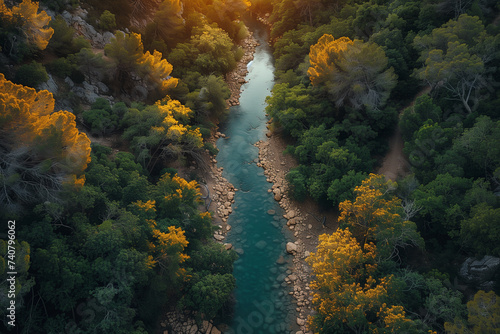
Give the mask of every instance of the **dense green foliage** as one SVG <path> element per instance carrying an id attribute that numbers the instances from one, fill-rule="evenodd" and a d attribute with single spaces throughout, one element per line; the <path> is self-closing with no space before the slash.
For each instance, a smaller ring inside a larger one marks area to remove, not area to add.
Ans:
<path id="1" fill-rule="evenodd" d="M 155 183 L 151 183 L 145 175 L 144 170 L 129 153 L 119 153 L 113 158 L 109 157 L 111 150 L 101 146 L 94 146 L 92 161 L 86 172 L 86 184 L 78 193 L 69 194 L 70 204 L 64 205 L 48 202 L 38 205 L 32 214 L 25 215 L 17 233 L 18 238 L 29 243 L 31 250 L 31 268 L 29 276 L 36 284 L 37 296 L 35 300 L 26 300 L 20 318 L 27 312 L 32 314 L 31 320 L 22 325 L 31 327 L 31 332 L 49 332 L 57 329 L 62 330 L 70 324 L 84 332 L 107 331 L 130 333 L 132 328 L 142 329 L 149 328 L 142 323 L 152 323 L 159 310 L 153 308 L 174 301 L 184 293 L 197 295 L 196 287 L 213 279 L 212 273 L 205 270 L 208 264 L 215 268 L 226 268 L 226 275 L 230 275 L 234 254 L 225 250 L 216 256 L 211 256 L 201 250 L 217 247 L 208 239 L 212 234 L 210 216 L 197 211 L 198 194 L 194 183 L 189 183 L 176 176 L 165 174 Z M 71 323 L 71 311 L 75 309 L 95 312 L 95 317 L 88 321 Z M 181 228 L 183 232 L 178 241 L 173 239 L 165 249 L 162 237 L 168 238 L 172 227 Z M 222 306 L 227 298 L 220 294 L 218 306 L 212 305 L 211 316 Z M 186 271 L 195 277 L 186 285 L 181 279 Z M 190 304 L 189 308 L 209 314 L 200 304 Z M 182 257 L 194 254 L 194 260 L 182 265 Z M 184 231 L 186 243 L 175 250 L 174 245 L 183 240 Z M 46 317 L 46 312 L 56 312 L 59 317 Z M 231 284 L 226 287 L 231 291 Z M 44 308 L 40 303 L 43 299 Z"/>
<path id="2" fill-rule="evenodd" d="M 318 297 L 313 325 L 319 333 L 346 333 L 376 330 L 370 326 L 386 325 L 385 330 L 407 332 L 443 331 L 445 321 L 456 332 L 495 327 L 495 320 L 487 319 L 477 328 L 478 320 L 466 321 L 465 298 L 459 291 L 451 290 L 449 278 L 456 279 L 460 263 L 468 256 L 498 255 L 498 232 L 500 145 L 498 102 L 500 97 L 497 85 L 500 71 L 495 65 L 500 59 L 500 31 L 497 20 L 499 6 L 491 1 L 454 2 L 450 1 L 312 1 L 274 0 L 270 19 L 277 73 L 277 82 L 268 101 L 267 111 L 272 118 L 274 131 L 279 131 L 290 140 L 286 152 L 293 155 L 300 165 L 287 174 L 291 195 L 300 201 L 310 196 L 324 207 L 343 210 L 357 198 L 355 190 L 379 164 L 387 148 L 387 139 L 399 124 L 411 174 L 386 191 L 400 196 L 402 211 L 392 213 L 413 221 L 425 243 L 425 249 L 418 251 L 409 243 L 403 242 L 393 250 L 399 255 L 388 262 L 378 262 L 374 278 L 393 276 L 391 284 L 401 284 L 397 293 L 391 295 L 391 305 L 402 305 L 385 310 L 383 306 L 358 314 L 358 309 L 364 309 L 361 292 L 348 303 L 336 295 L 348 292 L 331 281 L 324 286 L 319 277 L 317 281 Z M 342 236 L 336 234 L 324 238 L 318 252 L 341 252 L 340 247 L 332 240 Z M 362 225 L 374 221 L 381 228 L 380 214 L 377 210 L 356 221 Z M 356 280 L 364 293 L 370 292 L 366 277 Z M 381 245 L 376 243 L 378 254 L 390 254 Z M 350 316 L 343 320 L 342 313 L 350 310 Z M 336 269 L 329 268 L 326 275 L 334 275 Z M 360 214 L 361 202 L 352 212 Z M 314 263 L 323 263 L 324 258 L 315 258 Z M 378 307 L 376 301 L 368 307 Z"/>
<path id="3" fill-rule="evenodd" d="M 110 0 L 42 0 L 57 15 L 52 19 L 33 1 L 0 2 L 0 78 L 34 87 L 48 80 L 48 70 L 59 87 L 55 102 L 72 108 L 76 116 L 67 111 L 54 112 L 54 102 L 45 91 L 35 96 L 22 88 L 17 93 L 2 91 L 0 184 L 2 191 L 2 221 L 16 219 L 16 314 L 19 333 L 154 333 L 158 314 L 168 306 L 188 310 L 199 320 L 214 318 L 226 312 L 235 281 L 231 271 L 237 255 L 211 240 L 214 230 L 209 213 L 199 212 L 200 195 L 197 183 L 180 178 L 170 166 L 199 166 L 217 149 L 205 141 L 227 111 L 225 100 L 231 95 L 223 77 L 233 70 L 243 51 L 238 44 L 248 33 L 240 18 L 249 9 L 269 20 L 277 80 L 266 107 L 274 128 L 290 142 L 286 151 L 300 164 L 286 175 L 292 197 L 298 200 L 312 198 L 325 209 L 340 210 L 341 229 L 324 238 L 311 262 L 317 275 L 315 305 L 319 310 L 312 323 L 317 333 L 347 333 L 368 331 L 421 333 L 429 331 L 459 333 L 498 331 L 498 317 L 482 314 L 498 314 L 498 296 L 480 291 L 468 303 L 456 283 L 458 266 L 466 256 L 500 255 L 500 135 L 499 92 L 500 30 L 497 19 L 500 8 L 495 1 L 305 0 Z M 391 184 L 373 175 L 387 149 L 387 139 L 399 125 L 412 175 Z M 105 47 L 94 45 L 60 15 L 81 5 L 87 12 L 79 15 L 101 33 L 112 32 L 114 36 Z M 84 102 L 72 92 L 75 86 L 80 89 L 92 86 L 114 94 Z M 6 283 L 7 242 L 0 239 L 0 280 Z M 93 144 L 90 164 L 88 141 L 82 129 L 98 141 L 116 143 L 119 151 Z M 0 294 L 1 313 L 4 317 L 8 300 Z M 498 295 L 498 281 L 492 287 Z"/>
<path id="4" fill-rule="evenodd" d="M 117 0 L 111 1 L 46 0 L 41 2 L 57 13 L 53 20 L 34 2 L 24 0 L 18 7 L 0 0 L 0 28 L 2 85 L 7 85 L 13 92 L 2 90 L 0 182 L 2 189 L 2 220 L 16 220 L 16 327 L 19 333 L 154 333 L 158 318 L 166 309 L 187 310 L 199 321 L 216 318 L 228 310 L 235 283 L 232 271 L 237 255 L 212 239 L 215 228 L 210 213 L 198 211 L 202 203 L 198 183 L 177 176 L 174 168 L 168 168 L 172 162 L 186 170 L 193 164 L 200 166 L 218 150 L 207 141 L 215 125 L 227 112 L 226 100 L 231 94 L 222 77 L 234 68 L 243 51 L 235 44 L 247 35 L 246 26 L 238 20 L 250 4 L 245 0 L 235 0 L 228 3 L 166 0 L 161 2 Z M 103 48 L 86 39 L 78 26 L 67 24 L 67 14 L 59 15 L 80 5 L 89 13 L 83 18 L 100 33 L 113 32 L 115 37 Z M 65 111 L 55 112 L 52 118 L 46 114 L 54 110 L 54 100 L 46 90 L 33 98 L 25 86 L 10 86 L 6 79 L 34 87 L 48 80 L 49 72 L 59 88 L 55 96 L 56 104 L 71 105 L 77 116 Z M 77 87 L 87 89 L 92 85 L 114 96 L 99 96 L 87 105 L 71 91 Z M 116 140 L 120 152 L 93 143 L 91 159 L 77 160 L 91 152 L 75 145 L 91 142 L 76 127 L 106 144 Z M 7 240 L 0 240 L 0 278 L 7 279 Z M 149 20 L 145 28 L 131 27 L 130 20 L 136 18 Z M 0 302 L 4 321 L 9 300 L 2 295 Z M 190 179 L 203 178 L 197 171 L 190 174 Z"/>

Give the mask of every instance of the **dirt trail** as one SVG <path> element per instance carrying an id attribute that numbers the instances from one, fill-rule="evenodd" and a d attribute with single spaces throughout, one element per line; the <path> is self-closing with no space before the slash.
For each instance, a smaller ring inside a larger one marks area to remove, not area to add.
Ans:
<path id="1" fill-rule="evenodd" d="M 394 181 L 399 178 L 408 175 L 410 171 L 410 166 L 408 161 L 403 152 L 404 143 L 399 126 L 397 126 L 393 134 L 389 140 L 389 150 L 383 160 L 381 167 L 377 170 L 377 174 L 383 174 L 388 179 Z"/>
<path id="2" fill-rule="evenodd" d="M 383 158 L 381 167 L 377 170 L 377 174 L 381 174 L 385 175 L 387 179 L 394 181 L 399 178 L 407 176 L 410 172 L 410 165 L 407 158 L 403 152 L 404 142 L 400 128 L 397 126 L 389 140 L 389 150 L 384 158 Z M 402 111 L 409 107 L 413 106 L 417 98 L 425 94 L 427 94 L 431 91 L 430 87 L 425 87 L 419 92 L 409 104 L 400 110 L 399 115 L 401 115 Z"/>

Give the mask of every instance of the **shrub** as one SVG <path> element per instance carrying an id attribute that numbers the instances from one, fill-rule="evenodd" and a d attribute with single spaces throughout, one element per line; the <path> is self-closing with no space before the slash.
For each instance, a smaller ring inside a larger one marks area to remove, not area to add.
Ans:
<path id="1" fill-rule="evenodd" d="M 112 30 L 116 28 L 116 24 L 115 15 L 110 12 L 109 10 L 105 10 L 101 15 L 99 21 L 99 26 L 101 29 L 108 30 Z"/>
<path id="2" fill-rule="evenodd" d="M 49 77 L 45 68 L 42 64 L 35 62 L 37 61 L 32 61 L 31 63 L 20 66 L 17 71 L 15 75 L 14 81 L 17 83 L 35 88 L 40 84 L 47 81 Z"/>
<path id="3" fill-rule="evenodd" d="M 71 75 L 76 69 L 76 67 L 66 58 L 58 58 L 47 65 L 48 70 L 53 74 L 61 78 L 65 78 Z"/>

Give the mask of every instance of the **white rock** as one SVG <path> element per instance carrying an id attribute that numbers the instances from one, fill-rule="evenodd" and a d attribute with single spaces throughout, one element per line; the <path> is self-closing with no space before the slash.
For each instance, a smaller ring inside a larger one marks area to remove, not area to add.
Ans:
<path id="1" fill-rule="evenodd" d="M 296 244 L 292 242 L 288 242 L 286 245 L 286 251 L 291 254 L 297 251 L 297 246 Z"/>

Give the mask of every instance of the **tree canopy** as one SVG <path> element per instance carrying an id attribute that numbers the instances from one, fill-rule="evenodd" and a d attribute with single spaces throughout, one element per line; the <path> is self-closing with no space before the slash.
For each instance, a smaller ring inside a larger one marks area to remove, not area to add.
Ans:
<path id="1" fill-rule="evenodd" d="M 309 57 L 311 65 L 308 71 L 312 85 L 325 85 L 337 106 L 348 105 L 356 109 L 363 107 L 371 109 L 376 109 L 382 106 L 389 96 L 392 89 L 396 84 L 396 76 L 392 68 L 387 69 L 388 60 L 382 48 L 371 42 L 366 43 L 360 40 L 352 40 L 347 37 L 336 39 L 331 35 L 325 33 L 316 44 L 311 46 Z"/>

